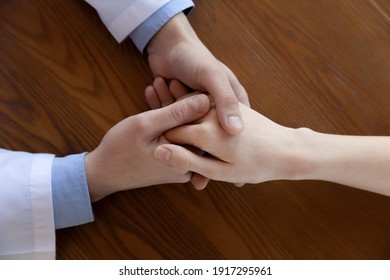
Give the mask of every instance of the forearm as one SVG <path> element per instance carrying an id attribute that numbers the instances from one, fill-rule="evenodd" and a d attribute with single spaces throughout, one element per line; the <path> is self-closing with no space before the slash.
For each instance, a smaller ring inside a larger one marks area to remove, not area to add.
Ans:
<path id="1" fill-rule="evenodd" d="M 318 133 L 310 130 L 302 129 L 297 131 L 302 145 L 300 151 L 302 162 L 300 171 L 296 179 L 309 179 L 330 181 L 386 195 L 390 196 L 390 137 L 358 136 L 344 136 Z"/>

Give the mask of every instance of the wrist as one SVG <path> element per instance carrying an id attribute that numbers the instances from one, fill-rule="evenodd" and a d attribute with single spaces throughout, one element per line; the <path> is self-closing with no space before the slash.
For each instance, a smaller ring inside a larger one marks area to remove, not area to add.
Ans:
<path id="1" fill-rule="evenodd" d="M 173 49 L 175 45 L 179 42 L 189 42 L 195 38 L 199 40 L 196 34 L 189 23 L 185 15 L 181 12 L 168 21 L 151 39 L 146 47 L 147 53 L 150 55 L 161 52 L 161 48 L 168 49 L 168 50 Z"/>
<path id="2" fill-rule="evenodd" d="M 100 170 L 99 170 L 97 162 L 99 162 L 98 157 L 97 159 L 96 151 L 95 151 L 88 153 L 85 157 L 85 169 L 88 186 L 91 202 L 95 202 L 107 195 L 108 195 L 106 192 L 104 188 L 105 185 L 103 176 L 104 172 Z"/>
<path id="3" fill-rule="evenodd" d="M 317 132 L 307 128 L 300 128 L 295 130 L 297 144 L 297 148 L 294 156 L 296 165 L 294 176 L 289 179 L 296 180 L 317 180 L 334 181 L 334 177 L 338 175 L 339 171 L 343 169 L 344 162 L 340 160 L 340 156 L 343 152 L 343 149 L 340 149 L 340 139 L 331 135 Z"/>
<path id="4" fill-rule="evenodd" d="M 288 140 L 285 144 L 284 154 L 281 160 L 282 166 L 281 170 L 282 170 L 281 178 L 277 179 L 295 180 L 315 179 L 316 175 L 320 169 L 320 164 L 318 152 L 321 151 L 321 134 L 307 128 L 298 128 L 296 129 L 289 129 L 289 135 Z"/>

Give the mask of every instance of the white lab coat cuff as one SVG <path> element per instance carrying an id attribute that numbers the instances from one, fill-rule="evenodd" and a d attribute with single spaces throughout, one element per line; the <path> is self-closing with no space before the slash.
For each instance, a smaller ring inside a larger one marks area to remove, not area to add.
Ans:
<path id="1" fill-rule="evenodd" d="M 34 234 L 34 252 L 36 252 L 36 257 L 40 258 L 41 255 L 51 259 L 55 259 L 55 232 L 53 208 L 52 198 L 51 175 L 51 167 L 54 156 L 46 154 L 38 154 L 33 157 L 31 172 L 31 194 Z"/>
<path id="2" fill-rule="evenodd" d="M 54 155 L 42 154 L 34 154 L 22 152 L 14 152 L 0 149 L 0 259 L 55 259 L 55 236 L 54 221 L 52 201 L 51 176 L 51 166 Z"/>

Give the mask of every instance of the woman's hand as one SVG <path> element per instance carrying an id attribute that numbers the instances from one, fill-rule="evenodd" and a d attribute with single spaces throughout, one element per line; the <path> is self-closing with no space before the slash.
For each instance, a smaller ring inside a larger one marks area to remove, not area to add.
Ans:
<path id="1" fill-rule="evenodd" d="M 256 183 L 278 179 L 285 179 L 294 177 L 295 170 L 301 164 L 294 155 L 295 148 L 299 147 L 295 134 L 295 130 L 278 125 L 245 105 L 240 104 L 240 109 L 246 125 L 244 130 L 240 134 L 232 135 L 226 132 L 217 121 L 215 109 L 211 109 L 207 115 L 194 123 L 175 128 L 164 134 L 170 142 L 177 144 L 165 144 L 158 147 L 155 152 L 155 157 L 172 166 L 190 170 L 211 179 L 230 182 L 238 184 L 249 183 Z M 179 145 L 191 145 L 210 154 L 210 158 L 195 154 Z"/>

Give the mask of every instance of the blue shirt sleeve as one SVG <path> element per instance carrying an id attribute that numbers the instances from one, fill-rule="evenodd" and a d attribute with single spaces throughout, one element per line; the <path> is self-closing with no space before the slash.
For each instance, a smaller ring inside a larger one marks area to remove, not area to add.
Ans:
<path id="1" fill-rule="evenodd" d="M 54 158 L 51 171 L 52 175 L 52 192 L 55 227 L 57 229 L 79 225 L 94 221 L 87 183 L 84 162 L 85 153 L 81 154 L 71 155 L 60 158 L 58 157 Z"/>
<path id="2" fill-rule="evenodd" d="M 159 31 L 162 26 L 166 23 L 173 17 L 179 13 L 183 11 L 188 12 L 195 4 L 190 0 L 172 0 L 163 6 L 146 20 L 130 33 L 130 37 L 139 50 L 140 52 L 144 52 L 144 49 L 151 38 Z"/>

